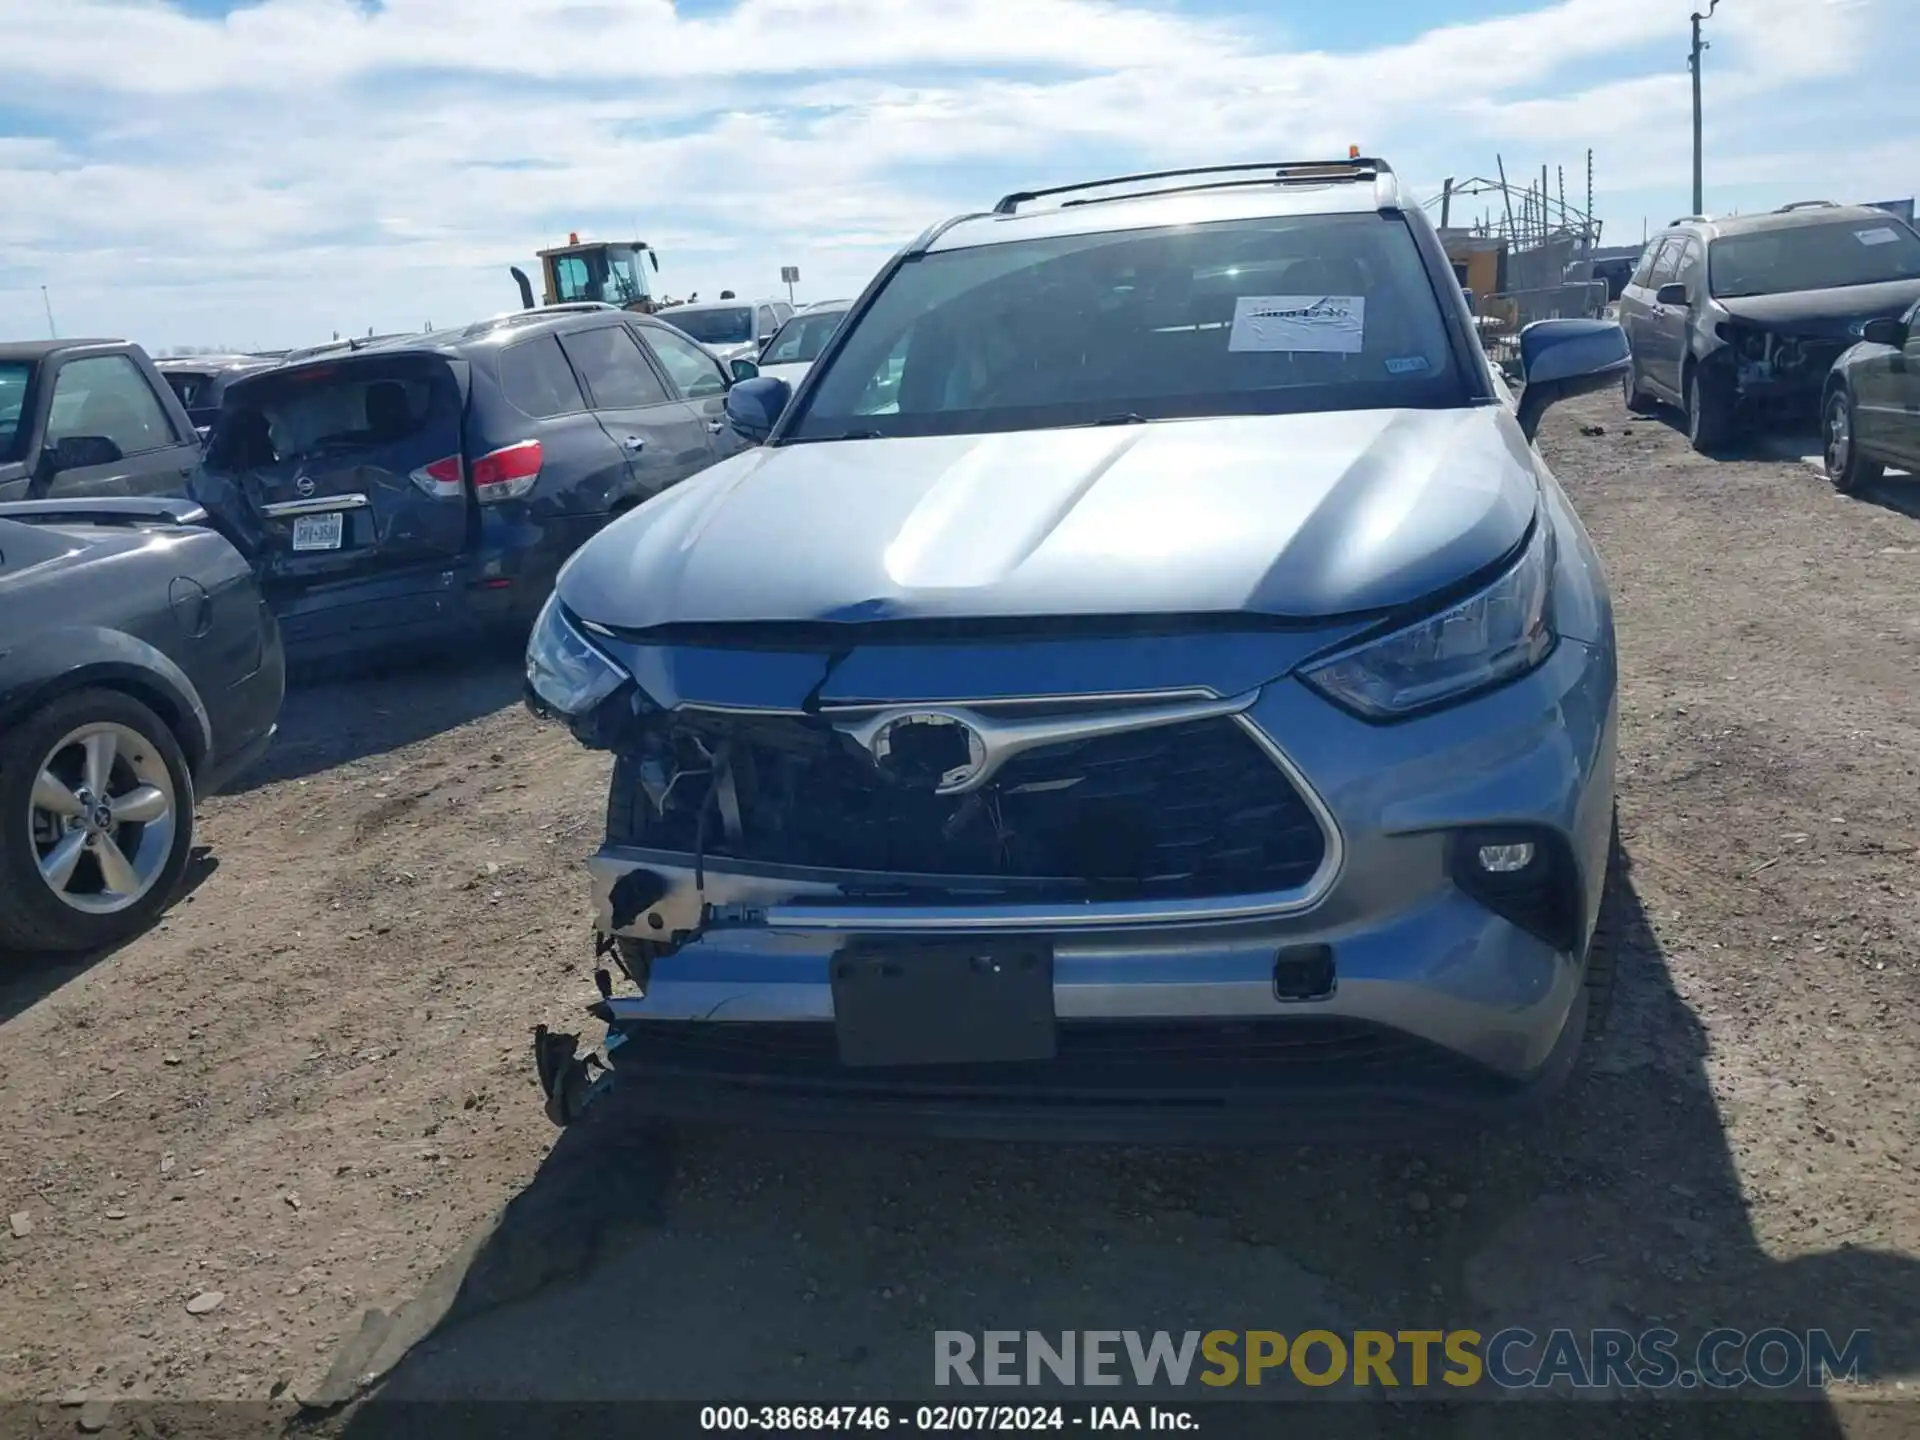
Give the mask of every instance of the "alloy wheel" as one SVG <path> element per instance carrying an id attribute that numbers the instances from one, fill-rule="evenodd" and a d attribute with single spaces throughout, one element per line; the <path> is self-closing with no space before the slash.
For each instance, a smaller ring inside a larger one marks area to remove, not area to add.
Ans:
<path id="1" fill-rule="evenodd" d="M 1829 476 L 1844 477 L 1851 454 L 1851 418 L 1846 395 L 1842 393 L 1833 396 L 1829 403 L 1826 427 L 1825 462 Z"/>
<path id="2" fill-rule="evenodd" d="M 138 902 L 158 882 L 173 849 L 177 822 L 177 798 L 172 778 L 159 750 L 132 728 L 115 722 L 95 722 L 74 729 L 47 754 L 35 774 L 27 818 L 33 855 L 44 883 L 62 903 L 83 913 L 115 914 Z"/>

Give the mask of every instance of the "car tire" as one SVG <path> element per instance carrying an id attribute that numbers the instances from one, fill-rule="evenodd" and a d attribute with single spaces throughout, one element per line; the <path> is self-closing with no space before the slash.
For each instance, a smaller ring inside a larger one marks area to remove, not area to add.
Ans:
<path id="1" fill-rule="evenodd" d="M 1618 958 L 1627 941 L 1632 919 L 1632 906 L 1627 877 L 1628 863 L 1621 839 L 1616 806 L 1612 822 L 1602 893 L 1594 928 L 1587 947 L 1584 983 L 1587 1001 L 1584 1040 L 1594 1041 L 1604 1033 L 1610 1016 L 1615 989 Z"/>
<path id="2" fill-rule="evenodd" d="M 1650 415 L 1656 411 L 1657 405 L 1641 387 L 1636 366 L 1630 359 L 1622 378 L 1622 386 L 1624 406 L 1629 414 L 1641 416 Z"/>
<path id="3" fill-rule="evenodd" d="M 1688 367 L 1686 383 L 1686 412 L 1689 442 L 1696 452 L 1711 456 L 1723 451 L 1735 432 L 1735 416 L 1732 398 L 1721 385 L 1702 375 L 1700 366 Z"/>
<path id="4" fill-rule="evenodd" d="M 147 928 L 173 898 L 186 871 L 193 840 L 195 802 L 191 771 L 176 735 L 148 706 L 118 691 L 90 689 L 61 695 L 8 729 L 4 751 L 0 751 L 0 948 L 52 951 L 92 951 L 121 943 Z M 102 767 L 105 794 L 94 795 L 87 783 L 89 765 Z"/>
<path id="5" fill-rule="evenodd" d="M 1830 394 L 1822 411 L 1823 461 L 1825 470 L 1836 491 L 1844 495 L 1853 495 L 1861 488 L 1877 482 L 1884 473 L 1884 465 L 1863 456 L 1856 441 L 1855 408 L 1850 389 L 1842 385 Z"/>

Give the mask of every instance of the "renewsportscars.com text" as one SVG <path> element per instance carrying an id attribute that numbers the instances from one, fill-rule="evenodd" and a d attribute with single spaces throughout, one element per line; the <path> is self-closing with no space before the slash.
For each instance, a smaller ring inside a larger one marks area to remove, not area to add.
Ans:
<path id="1" fill-rule="evenodd" d="M 1650 1389 L 1821 1388 L 1835 1381 L 1856 1382 L 1871 1377 L 1870 1333 L 1856 1330 L 1838 1340 L 1826 1331 L 1714 1329 L 1686 1344 L 1674 1330 L 1556 1329 L 1541 1333 L 1514 1326 L 1487 1334 L 1474 1330 L 1309 1330 L 1290 1335 L 1275 1331 L 937 1331 L 934 1336 L 935 1384 L 943 1386 L 1267 1386 L 1427 1388 L 1601 1388 Z"/>

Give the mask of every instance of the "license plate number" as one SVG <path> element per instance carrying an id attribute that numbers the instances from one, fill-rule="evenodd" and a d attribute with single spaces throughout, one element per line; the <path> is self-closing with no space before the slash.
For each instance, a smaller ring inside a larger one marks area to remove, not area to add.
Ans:
<path id="1" fill-rule="evenodd" d="M 1051 948 L 1042 940 L 920 943 L 853 943 L 831 960 L 831 984 L 839 1058 L 847 1066 L 879 1066 L 1012 1063 L 1053 1059 L 1057 1043 Z"/>
<path id="2" fill-rule="evenodd" d="M 297 551 L 331 550 L 342 548 L 344 513 L 331 512 L 296 517 L 293 525 L 292 550 Z"/>

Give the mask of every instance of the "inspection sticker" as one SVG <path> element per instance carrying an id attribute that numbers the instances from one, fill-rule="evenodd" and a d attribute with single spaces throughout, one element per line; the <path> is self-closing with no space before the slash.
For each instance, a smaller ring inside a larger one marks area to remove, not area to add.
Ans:
<path id="1" fill-rule="evenodd" d="M 1898 233 L 1891 227 L 1876 227 L 1876 228 L 1855 232 L 1855 237 L 1862 245 L 1873 246 L 1894 243 L 1898 240 Z"/>
<path id="2" fill-rule="evenodd" d="M 1412 356 L 1388 358 L 1385 362 L 1386 369 L 1393 374 L 1406 374 L 1426 371 L 1429 367 L 1429 363 L 1425 356 L 1416 355 Z"/>
<path id="3" fill-rule="evenodd" d="M 1290 295 L 1292 296 L 1237 296 L 1228 349 L 1234 352 L 1303 352 L 1356 354 L 1363 350 L 1365 296 Z"/>

